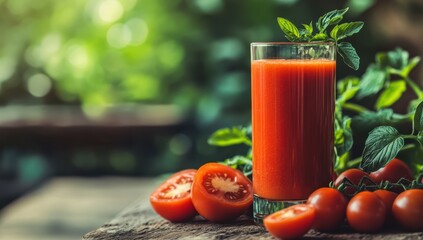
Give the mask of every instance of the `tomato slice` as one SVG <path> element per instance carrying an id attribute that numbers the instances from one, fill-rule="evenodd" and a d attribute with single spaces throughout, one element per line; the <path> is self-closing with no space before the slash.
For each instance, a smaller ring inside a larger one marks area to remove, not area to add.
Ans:
<path id="1" fill-rule="evenodd" d="M 219 222 L 223 222 L 235 219 L 246 211 L 251 205 L 253 200 L 252 189 L 252 183 L 247 177 L 237 170 L 219 163 L 207 163 L 198 169 L 192 188 L 192 197 L 194 205 L 199 214 L 210 221 Z"/>
<path id="2" fill-rule="evenodd" d="M 315 209 L 312 205 L 306 204 L 299 204 L 283 209 L 272 214 L 264 218 L 263 221 L 265 228 L 274 236 L 280 238 L 287 239 L 298 238 L 302 236 L 308 232 L 311 228 L 314 221 L 316 217 L 316 213 Z"/>
<path id="3" fill-rule="evenodd" d="M 189 220 L 194 217 L 197 213 L 192 203 L 191 194 L 191 189 L 195 174 L 196 170 L 192 169 L 188 169 L 176 173 L 171 176 L 154 191 L 150 196 L 150 201 L 151 205 L 156 212 L 162 217 L 172 222 L 180 222 Z"/>

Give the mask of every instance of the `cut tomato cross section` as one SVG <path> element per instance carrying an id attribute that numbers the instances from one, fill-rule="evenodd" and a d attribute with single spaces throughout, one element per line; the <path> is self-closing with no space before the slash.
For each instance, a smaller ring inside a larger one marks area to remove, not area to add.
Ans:
<path id="1" fill-rule="evenodd" d="M 250 180 L 237 170 L 219 163 L 207 163 L 198 169 L 192 188 L 193 203 L 199 214 L 210 221 L 223 222 L 231 220 L 236 218 L 246 211 L 251 206 L 253 198 L 252 195 L 252 185 Z"/>
<path id="2" fill-rule="evenodd" d="M 192 169 L 187 169 L 174 174 L 170 177 L 163 183 L 151 194 L 150 198 L 150 202 L 153 208 L 159 215 L 168 220 L 173 222 L 177 222 L 186 221 L 194 217 L 197 213 L 192 203 L 191 196 L 191 189 L 194 177 L 196 170 Z"/>

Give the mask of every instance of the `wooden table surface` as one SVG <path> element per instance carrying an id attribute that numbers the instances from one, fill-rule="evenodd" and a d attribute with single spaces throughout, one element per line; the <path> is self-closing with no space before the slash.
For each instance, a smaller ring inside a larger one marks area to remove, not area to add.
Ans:
<path id="1" fill-rule="evenodd" d="M 148 201 L 148 196 L 142 196 L 109 222 L 97 229 L 90 232 L 83 236 L 83 240 L 116 240 L 155 239 L 223 239 L 275 239 L 260 226 L 255 225 L 250 216 L 243 215 L 234 222 L 227 224 L 221 224 L 211 223 L 199 216 L 187 223 L 171 223 L 159 217 L 152 209 Z M 342 231 L 335 233 L 322 233 L 311 231 L 303 237 L 306 239 L 358 239 L 362 240 L 371 239 L 423 239 L 423 232 L 407 233 L 399 231 L 401 230 L 390 229 L 378 234 L 362 234 L 356 233 L 345 227 Z M 159 184 L 157 181 L 151 180 L 151 184 L 146 183 L 152 189 Z"/>

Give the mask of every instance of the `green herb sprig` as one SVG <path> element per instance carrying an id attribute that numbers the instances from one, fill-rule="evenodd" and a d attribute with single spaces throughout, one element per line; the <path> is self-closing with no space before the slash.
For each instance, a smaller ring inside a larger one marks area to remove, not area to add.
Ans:
<path id="1" fill-rule="evenodd" d="M 340 23 L 343 19 L 344 15 L 350 8 L 344 8 L 346 9 L 334 10 L 329 12 L 320 17 L 315 24 L 316 28 L 314 32 L 313 22 L 306 24 L 302 24 L 303 28 L 298 28 L 290 21 L 284 18 L 280 17 L 277 18 L 278 24 L 288 40 L 292 42 L 334 42 L 336 45 L 337 51 L 348 66 L 355 70 L 359 70 L 360 59 L 354 47 L 348 42 L 340 41 L 359 32 L 363 28 L 364 23 L 360 21 L 344 23 Z M 329 27 L 333 27 L 329 33 Z"/>

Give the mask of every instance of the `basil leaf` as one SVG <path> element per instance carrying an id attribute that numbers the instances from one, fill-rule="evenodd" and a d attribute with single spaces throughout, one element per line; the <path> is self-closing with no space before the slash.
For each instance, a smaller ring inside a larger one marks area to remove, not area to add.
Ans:
<path id="1" fill-rule="evenodd" d="M 416 108 L 413 120 L 413 135 L 415 131 L 417 131 L 419 132 L 423 130 L 423 101 L 421 101 Z"/>
<path id="2" fill-rule="evenodd" d="M 393 104 L 401 97 L 403 93 L 406 89 L 406 82 L 403 80 L 397 80 L 399 81 L 394 81 L 390 83 L 388 87 L 384 90 L 378 98 L 378 99 L 375 106 L 377 110 L 378 109 L 379 109 L 391 106 Z"/>
<path id="3" fill-rule="evenodd" d="M 238 155 L 232 156 L 234 157 L 229 158 L 222 162 L 221 163 L 231 167 L 235 169 L 237 169 L 243 172 L 244 175 L 248 177 L 251 177 L 252 173 L 252 159 L 248 158 L 244 156 Z"/>
<path id="4" fill-rule="evenodd" d="M 286 19 L 281 17 L 278 17 L 277 20 L 279 25 L 281 29 L 284 33 L 287 39 L 292 42 L 299 40 L 300 36 L 299 30 L 298 29 L 293 23 Z"/>
<path id="5" fill-rule="evenodd" d="M 353 98 L 355 95 L 359 90 L 359 78 L 355 77 L 348 77 L 337 82 L 337 94 L 338 92 L 337 102 L 341 104 L 341 105 L 347 101 Z"/>
<path id="6" fill-rule="evenodd" d="M 315 35 L 314 35 L 311 40 L 312 41 L 326 41 L 328 39 L 328 35 L 325 33 L 319 33 Z"/>
<path id="7" fill-rule="evenodd" d="M 214 132 L 208 140 L 209 145 L 222 146 L 228 146 L 240 144 L 245 144 L 251 146 L 251 141 L 247 134 L 247 129 L 240 127 L 235 127 L 231 128 L 226 128 L 220 129 Z"/>
<path id="8" fill-rule="evenodd" d="M 355 70 L 357 70 L 359 69 L 360 59 L 355 49 L 350 43 L 346 42 L 342 42 L 338 44 L 337 45 L 337 50 L 338 52 L 341 56 L 346 64 L 350 67 Z"/>
<path id="9" fill-rule="evenodd" d="M 351 127 L 351 118 L 347 117 L 343 117 L 342 122 L 336 119 L 335 122 L 335 144 L 334 142 L 338 155 L 342 155 L 347 152 L 352 148 L 353 143 L 353 139 Z"/>
<path id="10" fill-rule="evenodd" d="M 302 24 L 307 33 L 307 34 L 311 35 L 313 32 L 313 26 L 311 21 L 310 24 Z"/>
<path id="11" fill-rule="evenodd" d="M 389 51 L 387 54 L 389 62 L 389 65 L 393 68 L 399 70 L 401 70 L 407 65 L 409 57 L 409 53 L 408 52 L 401 49 L 401 48 L 397 48 L 393 51 Z"/>
<path id="12" fill-rule="evenodd" d="M 360 166 L 364 171 L 369 172 L 377 170 L 385 165 L 397 155 L 400 150 L 404 145 L 404 139 L 394 127 L 388 126 L 381 126 L 374 129 L 370 132 L 368 137 L 365 143 L 365 147 L 363 153 L 363 159 Z"/>
<path id="13" fill-rule="evenodd" d="M 320 33 L 324 32 L 328 26 L 337 24 L 338 23 L 342 20 L 343 16 L 349 9 L 350 8 L 344 8 L 346 9 L 334 10 L 329 12 L 320 17 L 316 23 L 316 26 Z"/>
<path id="14" fill-rule="evenodd" d="M 376 54 L 375 58 L 377 65 L 378 65 L 382 68 L 388 67 L 390 63 L 389 64 L 389 59 L 387 53 L 385 52 L 380 52 Z"/>
<path id="15" fill-rule="evenodd" d="M 351 36 L 359 32 L 362 28 L 364 24 L 363 22 L 352 22 L 348 23 L 345 23 L 338 25 L 335 26 L 332 30 L 330 34 L 331 37 L 336 40 L 336 41 L 341 40 L 349 36 Z"/>
<path id="16" fill-rule="evenodd" d="M 401 72 L 401 76 L 406 77 L 408 77 L 409 74 L 412 69 L 414 69 L 414 68 L 420 61 L 421 60 L 419 56 L 412 58 L 411 61 L 409 61 L 407 65 L 403 68 Z"/>
<path id="17" fill-rule="evenodd" d="M 377 65 L 375 64 L 370 64 L 363 76 L 362 77 L 360 84 L 360 89 L 357 95 L 358 99 L 372 95 L 380 91 L 383 87 L 385 82 L 386 76 L 386 72 Z"/>

